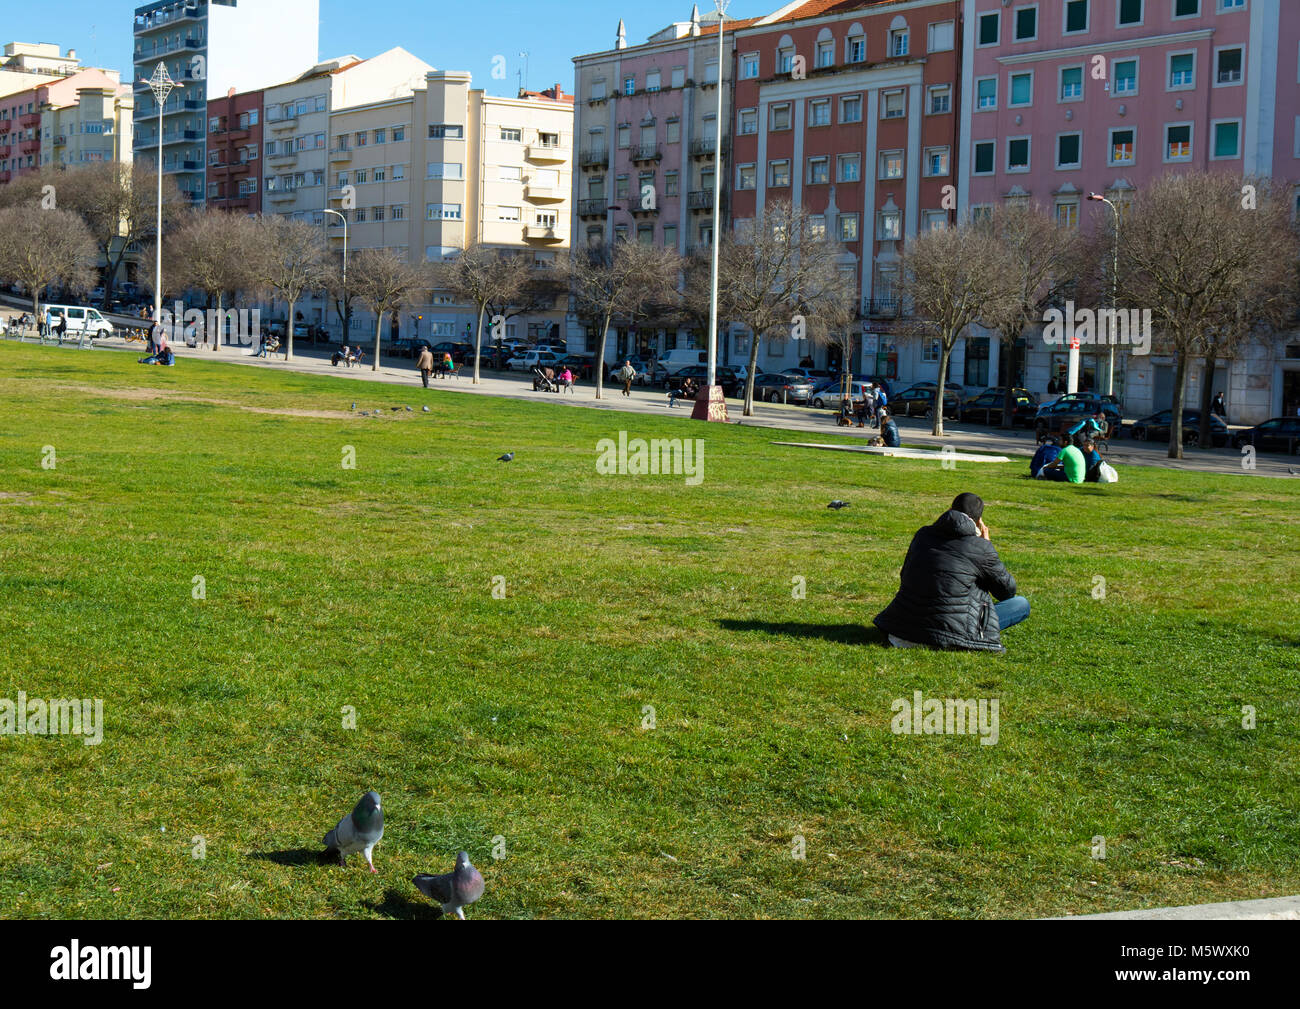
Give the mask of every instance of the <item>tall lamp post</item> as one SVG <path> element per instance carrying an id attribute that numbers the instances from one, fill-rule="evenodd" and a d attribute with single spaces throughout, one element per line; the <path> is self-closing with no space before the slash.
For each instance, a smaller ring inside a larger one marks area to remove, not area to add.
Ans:
<path id="1" fill-rule="evenodd" d="M 1113 202 L 1096 193 L 1089 193 L 1088 200 L 1105 203 L 1111 210 L 1114 217 L 1114 233 L 1112 275 L 1112 311 L 1117 309 L 1118 250 L 1119 242 L 1120 220 L 1117 208 Z M 1106 394 L 1114 395 L 1113 383 L 1115 366 L 1115 356 L 1114 333 L 1108 333 L 1109 359 Z M 1115 324 L 1115 316 L 1111 316 L 1112 329 Z"/>
<path id="2" fill-rule="evenodd" d="M 708 408 L 716 398 L 721 402 L 725 418 L 725 403 L 716 384 L 719 266 L 721 227 L 721 191 L 723 139 L 723 104 L 724 54 L 723 41 L 725 22 L 725 12 L 731 0 L 713 0 L 718 14 L 718 39 L 717 90 L 714 179 L 713 195 L 712 256 L 707 364 L 707 378 L 708 388 L 703 411 L 697 411 L 697 415 L 710 416 Z"/>
<path id="3" fill-rule="evenodd" d="M 348 247 L 348 224 L 346 216 L 342 212 L 326 208 L 322 212 L 326 214 L 336 216 L 341 220 L 343 227 L 342 282 L 342 289 L 345 318 L 348 314 L 347 309 L 347 289 L 346 285 L 347 277 Z M 345 332 L 342 337 L 345 341 L 349 338 L 349 334 Z"/>
<path id="4" fill-rule="evenodd" d="M 149 81 L 149 86 L 155 98 L 158 109 L 157 182 L 156 251 L 155 277 L 154 322 L 160 333 L 162 324 L 162 194 L 163 160 L 162 154 L 163 140 L 163 107 L 172 90 L 184 87 L 170 77 L 165 62 L 160 61 Z"/>

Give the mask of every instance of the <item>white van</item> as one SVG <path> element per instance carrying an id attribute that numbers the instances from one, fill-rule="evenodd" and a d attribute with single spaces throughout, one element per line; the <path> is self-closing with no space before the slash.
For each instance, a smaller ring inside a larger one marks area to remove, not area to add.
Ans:
<path id="1" fill-rule="evenodd" d="M 657 361 L 658 368 L 663 370 L 669 375 L 675 374 L 683 368 L 693 365 L 707 365 L 707 350 L 678 348 L 665 352 Z"/>
<path id="2" fill-rule="evenodd" d="M 113 337 L 115 328 L 97 309 L 79 306 L 49 304 L 42 307 L 42 320 L 47 312 L 53 315 L 56 326 L 60 316 L 67 320 L 67 328 L 63 338 L 80 338 L 85 335 L 91 339 Z"/>

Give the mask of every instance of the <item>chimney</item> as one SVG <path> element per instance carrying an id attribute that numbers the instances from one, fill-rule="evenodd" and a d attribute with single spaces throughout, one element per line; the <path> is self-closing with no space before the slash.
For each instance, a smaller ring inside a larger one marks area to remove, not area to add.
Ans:
<path id="1" fill-rule="evenodd" d="M 67 53 L 67 59 L 72 60 L 77 60 L 76 50 L 74 48 L 70 48 Z"/>

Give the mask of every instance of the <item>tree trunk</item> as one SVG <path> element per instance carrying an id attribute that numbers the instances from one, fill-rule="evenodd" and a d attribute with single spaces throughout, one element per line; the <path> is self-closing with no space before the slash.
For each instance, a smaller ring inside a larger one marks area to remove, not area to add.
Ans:
<path id="1" fill-rule="evenodd" d="M 1001 339 L 1003 352 L 1008 355 L 1008 363 L 1007 370 L 1008 380 L 1006 384 L 1000 424 L 1001 429 L 1009 429 L 1013 426 L 1014 416 L 1013 393 L 1014 380 L 1013 359 L 1015 351 L 1015 342 L 1020 333 L 1006 334 L 1009 339 Z M 990 384 L 996 385 L 997 376 L 992 374 Z"/>
<path id="2" fill-rule="evenodd" d="M 379 366 L 382 327 L 384 312 L 381 310 L 376 312 L 376 328 L 374 352 L 374 359 L 372 363 L 372 371 L 377 371 Z"/>
<path id="3" fill-rule="evenodd" d="M 609 325 L 612 313 L 606 315 L 603 323 L 599 345 L 599 351 L 595 362 L 596 378 L 596 389 L 595 398 L 598 400 L 602 399 L 603 390 L 604 366 Z"/>
<path id="4" fill-rule="evenodd" d="M 1211 413 L 1214 391 L 1212 387 L 1218 356 L 1218 341 L 1211 343 L 1204 359 L 1202 373 L 1203 383 L 1200 396 L 1200 415 L 1198 435 L 1199 446 L 1206 449 L 1213 448 L 1213 441 L 1211 433 Z"/>
<path id="5" fill-rule="evenodd" d="M 1185 383 L 1188 363 L 1185 351 L 1177 350 L 1176 357 L 1174 383 L 1174 398 L 1172 406 L 1170 441 L 1168 451 L 1168 459 L 1182 459 L 1182 417 L 1185 400 Z"/>
<path id="6" fill-rule="evenodd" d="M 473 384 L 480 384 L 481 345 L 485 304 L 480 302 L 477 323 L 474 362 Z"/>
<path id="7" fill-rule="evenodd" d="M 756 363 L 758 354 L 759 338 L 757 331 L 751 328 L 751 332 L 755 334 L 752 338 L 748 361 L 743 401 L 742 416 L 753 416 L 753 388 L 756 377 Z"/>
<path id="8" fill-rule="evenodd" d="M 292 298 L 288 300 L 288 310 L 286 322 L 286 341 L 285 362 L 290 361 L 293 356 L 294 314 L 294 310 L 296 302 L 296 298 Z"/>
<path id="9" fill-rule="evenodd" d="M 943 406 L 949 362 L 955 339 L 950 340 L 945 337 L 941 342 L 941 356 L 935 400 L 932 434 L 940 437 L 944 435 L 943 422 Z"/>

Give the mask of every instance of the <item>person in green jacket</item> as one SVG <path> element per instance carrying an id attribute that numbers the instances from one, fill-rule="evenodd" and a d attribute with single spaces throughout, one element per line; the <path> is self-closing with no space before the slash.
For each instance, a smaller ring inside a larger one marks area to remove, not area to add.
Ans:
<path id="1" fill-rule="evenodd" d="M 1086 459 L 1078 443 L 1083 440 L 1082 435 L 1076 435 L 1074 441 L 1066 445 L 1054 461 L 1043 467 L 1038 478 L 1079 484 L 1084 482 L 1087 471 Z"/>

